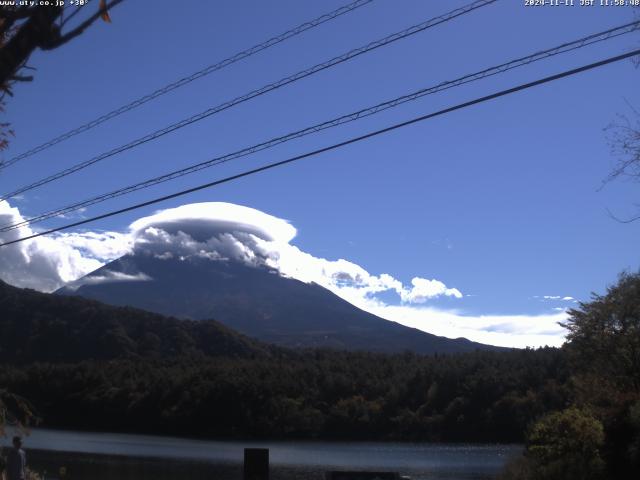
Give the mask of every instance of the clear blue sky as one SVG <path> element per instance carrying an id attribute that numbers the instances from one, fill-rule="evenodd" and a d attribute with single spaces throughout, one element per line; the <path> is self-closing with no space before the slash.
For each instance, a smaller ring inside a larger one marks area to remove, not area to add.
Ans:
<path id="1" fill-rule="evenodd" d="M 223 201 L 249 206 L 291 221 L 298 228 L 297 246 L 322 258 L 347 258 L 374 273 L 387 272 L 406 282 L 414 276 L 439 279 L 473 297 L 440 301 L 472 314 L 536 314 L 550 307 L 533 296 L 558 295 L 587 299 L 590 291 L 600 291 L 624 269 L 638 269 L 640 222 L 624 225 L 610 219 L 607 208 L 623 217 L 631 214 L 640 197 L 640 184 L 617 182 L 597 191 L 613 164 L 603 129 L 620 113 L 629 113 L 626 101 L 639 107 L 639 71 L 626 61 L 439 118 L 293 165 L 87 226 L 91 229 L 121 230 L 138 217 L 162 208 L 194 202 Z M 18 205 L 24 215 L 31 215 L 240 148 L 420 88 L 630 21 L 634 15 L 629 7 L 525 7 L 523 0 L 506 0 L 261 97 L 28 194 Z M 346 1 L 286 1 L 180 2 L 160 0 L 152 2 L 127 1 L 112 12 L 112 25 L 100 23 L 73 42 L 55 51 L 35 54 L 29 63 L 37 68 L 34 83 L 18 85 L 6 112 L 17 134 L 7 158 L 165 84 L 339 6 Z M 372 4 L 177 91 L 4 171 L 0 182 L 3 192 L 88 158 L 148 132 L 378 38 L 467 3 L 462 1 L 375 0 Z M 640 45 L 640 34 L 634 34 L 427 98 L 343 128 L 337 129 L 94 207 L 86 214 L 96 214 L 328 144 L 516 84 L 619 53 Z"/>

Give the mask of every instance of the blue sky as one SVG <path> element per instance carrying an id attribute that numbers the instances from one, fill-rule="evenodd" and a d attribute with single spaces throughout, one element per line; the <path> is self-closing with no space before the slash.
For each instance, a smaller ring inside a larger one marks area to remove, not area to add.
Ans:
<path id="1" fill-rule="evenodd" d="M 618 181 L 599 190 L 614 161 L 602 129 L 640 101 L 637 85 L 640 72 L 626 61 L 451 114 L 289 166 L 87 226 L 85 230 L 124 231 L 130 223 L 159 209 L 197 202 L 226 202 L 248 206 L 290 221 L 298 231 L 293 244 L 314 256 L 335 260 L 343 257 L 374 274 L 389 273 L 406 284 L 415 276 L 439 280 L 466 295 L 460 299 L 446 296 L 429 301 L 430 306 L 471 315 L 538 315 L 567 306 L 567 302 L 546 300 L 542 296 L 570 296 L 583 301 L 615 280 L 619 271 L 638 269 L 640 222 L 622 225 L 609 218 L 607 208 L 622 217 L 631 215 L 640 196 L 637 184 Z M 629 7 L 525 7 L 523 1 L 504 0 L 234 108 L 52 184 L 30 192 L 13 204 L 26 217 L 246 146 L 409 92 L 633 20 Z M 17 134 L 5 159 L 176 79 L 340 6 L 345 1 L 300 1 L 172 2 L 160 0 L 152 2 L 126 2 L 112 12 L 112 25 L 100 23 L 73 42 L 55 51 L 33 54 L 30 64 L 37 68 L 34 83 L 17 85 L 6 114 Z M 108 123 L 19 163 L 0 174 L 2 191 L 13 189 L 188 116 L 381 37 L 468 3 L 461 1 L 375 0 L 372 4 L 178 90 Z M 638 47 L 640 35 L 636 33 L 423 99 L 367 119 L 97 206 L 84 214 L 97 214 L 346 139 L 354 135 Z M 46 225 L 64 224 L 61 218 Z"/>

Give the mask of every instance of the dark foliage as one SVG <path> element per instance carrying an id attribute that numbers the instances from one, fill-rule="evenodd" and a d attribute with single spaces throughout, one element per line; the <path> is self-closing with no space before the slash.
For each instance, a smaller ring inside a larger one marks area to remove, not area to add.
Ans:
<path id="1" fill-rule="evenodd" d="M 569 331 L 568 342 L 564 347 L 571 376 L 569 383 L 572 408 L 550 413 L 533 425 L 528 434 L 526 456 L 509 466 L 502 478 L 523 480 L 530 479 L 552 480 L 570 478 L 580 480 L 607 479 L 626 480 L 637 479 L 640 471 L 640 273 L 620 275 L 617 283 L 608 288 L 605 295 L 593 295 L 591 302 L 581 303 L 577 309 L 571 310 L 567 326 Z"/>
<path id="2" fill-rule="evenodd" d="M 565 406 L 564 359 L 558 350 L 547 349 L 539 351 L 489 352 L 441 357 L 429 357 L 321 351 L 301 353 L 287 358 L 235 359 L 202 357 L 176 358 L 171 360 L 123 359 L 74 363 L 41 363 L 24 366 L 4 366 L 0 368 L 0 384 L 30 399 L 38 407 L 48 426 L 224 437 L 306 437 L 451 441 L 520 441 L 527 426 L 545 411 Z"/>
<path id="3" fill-rule="evenodd" d="M 451 355 L 425 356 L 409 353 L 390 355 L 329 350 L 285 350 L 253 341 L 213 322 L 182 321 L 128 308 L 113 307 L 78 298 L 47 295 L 0 285 L 0 359 L 0 386 L 31 400 L 47 426 L 225 437 L 403 439 L 445 441 L 520 441 L 527 426 L 546 411 L 566 407 L 567 400 L 565 356 L 558 349 L 490 351 Z"/>
<path id="4" fill-rule="evenodd" d="M 622 479 L 635 479 L 640 471 L 640 273 L 623 273 L 615 284 L 609 287 L 604 295 L 593 295 L 591 302 L 580 303 L 579 308 L 571 311 L 568 326 L 569 331 L 567 349 L 575 387 L 576 404 L 593 411 L 604 426 L 605 442 L 602 451 L 611 478 Z"/>
<path id="5" fill-rule="evenodd" d="M 247 338 L 214 321 L 182 321 L 132 308 L 106 306 L 98 302 L 72 297 L 59 297 L 16 288 L 0 282 L 0 361 L 18 364 L 40 361 L 59 362 L 74 362 L 84 360 L 106 360 L 116 358 L 134 358 L 139 357 L 162 358 L 189 355 L 199 355 L 250 358 L 259 358 L 275 353 L 277 349 Z"/>

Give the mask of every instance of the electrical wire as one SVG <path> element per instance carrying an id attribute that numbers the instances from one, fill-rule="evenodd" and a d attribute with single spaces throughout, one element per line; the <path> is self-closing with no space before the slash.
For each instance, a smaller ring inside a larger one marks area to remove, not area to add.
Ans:
<path id="1" fill-rule="evenodd" d="M 20 238 L 2 243 L 0 247 L 6 246 L 64 230 L 131 211 L 222 184 L 282 166 L 340 148 L 436 117 L 534 87 L 623 60 L 640 54 L 640 48 L 629 52 L 543 78 L 453 106 L 442 110 L 421 116 L 374 131 L 300 155 L 266 165 L 221 179 L 203 184 L 187 189 L 113 211 Z"/>
<path id="2" fill-rule="evenodd" d="M 492 76 L 557 55 L 570 52 L 597 43 L 630 33 L 640 28 L 640 20 L 593 34 L 492 67 L 404 95 L 355 112 L 350 113 L 249 147 L 177 170 L 60 208 L 49 211 L 17 223 L 0 226 L 0 233 L 63 215 L 130 193 L 178 178 L 208 168 L 259 152 L 298 138 L 357 120 L 432 94 Z"/>
<path id="3" fill-rule="evenodd" d="M 309 30 L 373 2 L 373 0 L 356 0 L 339 8 L 269 39 L 252 47 L 182 78 L 107 113 L 91 121 L 79 126 L 43 143 L 4 162 L 0 162 L 0 171 L 22 160 L 32 156 L 79 134 L 87 131 L 107 121 L 134 109 L 152 100 L 203 77 L 229 66 Z M 78 7 L 65 22 L 82 9 Z"/>
<path id="4" fill-rule="evenodd" d="M 314 74 L 350 60 L 361 55 L 436 26 L 447 22 L 480 8 L 496 2 L 498 0 L 477 0 L 464 6 L 406 29 L 360 47 L 287 77 L 211 108 L 139 138 L 133 141 L 70 167 L 4 195 L 0 196 L 1 201 L 26 192 L 77 172 L 110 157 L 129 150 L 197 122 L 242 103 L 310 76 Z"/>

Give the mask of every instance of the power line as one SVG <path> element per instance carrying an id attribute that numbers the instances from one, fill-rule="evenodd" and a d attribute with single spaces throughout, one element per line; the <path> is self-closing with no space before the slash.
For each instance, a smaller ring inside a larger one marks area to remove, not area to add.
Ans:
<path id="1" fill-rule="evenodd" d="M 401 31 L 380 39 L 319 64 L 252 91 L 246 94 L 211 108 L 139 138 L 133 141 L 70 167 L 4 195 L 0 196 L 0 201 L 5 200 L 67 176 L 105 159 L 156 139 L 237 105 L 317 73 L 350 60 L 361 55 L 454 19 L 480 8 L 496 2 L 498 0 L 477 0 L 469 4 Z"/>
<path id="2" fill-rule="evenodd" d="M 1 247 L 46 235 L 106 218 L 124 213 L 148 206 L 222 184 L 288 164 L 323 153 L 334 150 L 414 124 L 436 117 L 514 93 L 600 67 L 632 57 L 640 54 L 640 48 L 636 50 L 566 71 L 501 91 L 428 114 L 421 116 L 387 127 L 300 155 L 266 165 L 231 176 L 150 200 L 117 210 L 75 222 L 59 227 L 0 244 Z"/>
<path id="3" fill-rule="evenodd" d="M 423 97 L 432 94 L 495 75 L 560 54 L 569 52 L 635 31 L 640 27 L 640 20 L 597 33 L 548 49 L 470 74 L 404 95 L 355 112 L 350 113 L 258 144 L 181 169 L 78 202 L 67 206 L 52 210 L 17 223 L 0 226 L 0 232 L 4 232 L 66 214 L 130 193 L 162 183 L 255 153 L 307 135 L 355 121 L 360 119 Z"/>
<path id="4" fill-rule="evenodd" d="M 307 31 L 366 5 L 370 4 L 374 0 L 356 0 L 339 8 L 296 27 L 252 47 L 173 82 L 169 84 L 105 114 L 91 121 L 77 127 L 18 155 L 4 162 L 0 162 L 0 170 L 8 167 L 16 163 L 97 126 L 124 113 L 132 110 L 154 99 L 203 77 L 220 70 Z M 81 10 L 77 9 L 72 15 Z"/>

